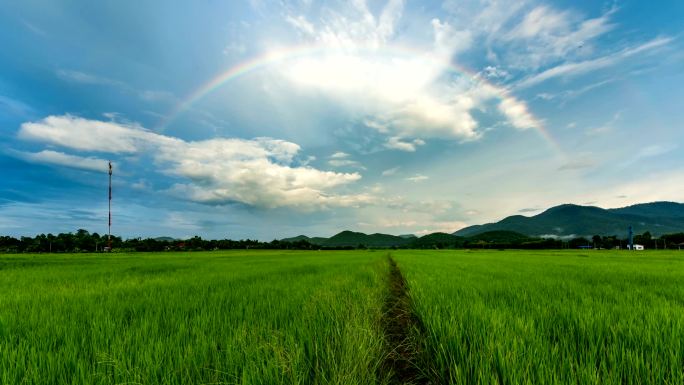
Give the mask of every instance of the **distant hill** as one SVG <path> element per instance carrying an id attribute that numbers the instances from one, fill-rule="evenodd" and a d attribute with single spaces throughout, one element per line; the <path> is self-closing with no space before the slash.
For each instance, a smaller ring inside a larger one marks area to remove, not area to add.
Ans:
<path id="1" fill-rule="evenodd" d="M 154 240 L 162 242 L 169 242 L 177 240 L 175 238 L 163 236 L 164 237 L 160 237 L 154 238 Z"/>
<path id="2" fill-rule="evenodd" d="M 296 237 L 281 239 L 284 241 L 294 242 L 296 241 L 305 240 L 312 244 L 327 247 L 356 247 L 362 245 L 368 247 L 384 247 L 403 246 L 411 242 L 413 238 L 408 238 L 386 234 L 368 234 L 346 230 L 339 233 L 329 238 L 313 237 L 312 238 L 302 235 Z"/>
<path id="3" fill-rule="evenodd" d="M 632 225 L 636 235 L 648 231 L 657 236 L 664 234 L 684 231 L 684 204 L 672 202 L 655 202 L 614 209 L 607 209 L 591 206 L 584 206 L 568 204 L 553 207 L 537 215 L 530 217 L 519 215 L 511 216 L 495 223 L 471 226 L 457 231 L 454 235 L 466 237 L 471 237 L 484 233 L 495 231 L 512 231 L 532 237 L 559 236 L 626 235 L 628 226 Z"/>
<path id="4" fill-rule="evenodd" d="M 443 233 L 438 233 L 429 234 L 424 236 L 413 240 L 410 245 L 411 247 L 420 248 L 432 248 L 436 247 L 440 248 L 457 247 L 462 247 L 465 241 L 464 237 L 455 236 L 451 234 Z"/>
<path id="5" fill-rule="evenodd" d="M 481 242 L 499 244 L 518 244 L 531 240 L 531 238 L 525 235 L 509 231 L 496 231 L 488 232 L 467 238 L 445 233 L 434 233 L 419 237 L 414 236 L 410 237 L 397 236 L 377 233 L 368 235 L 363 233 L 350 231 L 343 231 L 329 238 L 312 238 L 302 235 L 295 237 L 282 239 L 281 241 L 286 241 L 293 242 L 305 240 L 312 244 L 324 247 L 357 247 L 361 245 L 368 247 L 379 248 L 404 247 L 421 249 L 430 248 L 459 248 L 467 245 Z"/>
<path id="6" fill-rule="evenodd" d="M 483 241 L 490 243 L 513 244 L 532 240 L 529 236 L 513 231 L 496 230 L 482 233 L 472 236 L 466 239 L 472 242 Z"/>
<path id="7" fill-rule="evenodd" d="M 290 242 L 295 242 L 303 240 L 315 245 L 322 245 L 327 239 L 328 238 L 318 237 L 310 237 L 303 235 L 299 235 L 299 236 L 288 238 L 281 239 L 281 241 Z"/>
<path id="8" fill-rule="evenodd" d="M 356 246 L 363 245 L 369 247 L 383 247 L 402 246 L 407 244 L 412 240 L 397 236 L 377 233 L 368 235 L 363 233 L 350 231 L 343 231 L 324 241 L 323 246 L 333 247 Z"/>
<path id="9" fill-rule="evenodd" d="M 652 202 L 654 203 L 639 204 L 617 209 L 608 209 L 607 211 L 619 214 L 633 215 L 649 217 L 676 218 L 684 218 L 684 204 L 672 202 Z"/>

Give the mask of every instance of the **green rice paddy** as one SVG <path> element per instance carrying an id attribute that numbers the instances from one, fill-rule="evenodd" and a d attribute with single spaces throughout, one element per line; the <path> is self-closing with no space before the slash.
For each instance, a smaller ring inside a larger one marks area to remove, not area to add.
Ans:
<path id="1" fill-rule="evenodd" d="M 400 381 L 387 366 L 387 357 L 394 348 L 385 334 L 383 313 L 389 292 L 388 251 L 234 251 L 183 253 L 0 255 L 0 384 L 380 384 Z M 414 321 L 406 332 L 417 352 L 412 358 L 421 376 L 412 382 L 440 384 L 684 384 L 684 252 L 552 251 L 398 251 L 390 251 L 407 283 Z"/>

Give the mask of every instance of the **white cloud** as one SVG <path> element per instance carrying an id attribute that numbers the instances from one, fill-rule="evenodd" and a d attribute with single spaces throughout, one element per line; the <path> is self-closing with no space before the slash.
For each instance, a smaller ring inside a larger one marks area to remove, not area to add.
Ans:
<path id="1" fill-rule="evenodd" d="M 630 159 L 622 163 L 622 167 L 628 167 L 644 159 L 650 158 L 657 157 L 661 156 L 673 151 L 679 147 L 675 144 L 667 143 L 661 144 L 655 144 L 646 146 L 642 148 Z"/>
<path id="2" fill-rule="evenodd" d="M 281 77 L 301 90 L 329 98 L 350 113 L 352 120 L 363 121 L 366 126 L 388 136 L 387 147 L 413 152 L 419 142 L 404 141 L 399 138 L 445 138 L 463 141 L 476 140 L 483 135 L 472 112 L 476 110 L 483 111 L 489 102 L 499 104 L 503 117 L 516 127 L 532 127 L 536 125 L 524 102 L 511 98 L 506 90 L 484 83 L 484 77 L 470 77 L 454 70 L 452 64 L 453 56 L 470 48 L 472 44 L 471 31 L 455 28 L 450 22 L 434 19 L 430 21 L 433 31 L 432 49 L 420 54 L 407 55 L 401 45 L 397 43 L 397 26 L 403 14 L 403 1 L 389 0 L 382 9 L 378 19 L 369 9 L 365 1 L 357 0 L 337 10 L 326 9 L 315 23 L 300 14 L 286 15 L 286 21 L 302 33 L 304 42 L 327 47 L 315 54 L 284 58 L 271 68 L 271 73 Z M 500 103 L 501 97 L 509 99 L 504 103 Z M 506 72 L 502 69 L 498 69 L 498 75 Z"/>
<path id="3" fill-rule="evenodd" d="M 509 1 L 495 0 L 446 0 L 443 7 L 449 12 L 454 24 L 469 32 L 473 39 L 485 50 L 492 65 L 504 63 L 510 68 L 523 71 L 532 70 L 576 57 L 584 57 L 593 53 L 595 40 L 615 27 L 610 20 L 617 8 L 611 8 L 595 18 L 588 18 L 572 9 L 560 10 L 547 5 L 538 5 L 536 1 L 524 0 Z"/>
<path id="4" fill-rule="evenodd" d="M 650 52 L 668 45 L 673 40 L 668 37 L 659 37 L 634 47 L 627 48 L 611 54 L 593 59 L 577 62 L 565 63 L 526 78 L 516 84 L 517 88 L 524 88 L 533 86 L 553 78 L 562 77 L 577 76 L 614 65 L 638 54 Z"/>
<path id="5" fill-rule="evenodd" d="M 598 136 L 604 135 L 610 133 L 614 131 L 616 123 L 620 120 L 622 115 L 622 111 L 617 111 L 619 112 L 614 113 L 610 120 L 597 127 L 590 128 L 585 131 L 585 135 L 593 137 Z M 572 127 L 569 124 L 568 128 L 573 128 L 574 128 L 574 124 Z"/>
<path id="6" fill-rule="evenodd" d="M 344 152 L 339 151 L 334 153 L 329 157 L 332 159 L 341 159 L 349 157 L 349 154 Z"/>
<path id="7" fill-rule="evenodd" d="M 421 174 L 416 174 L 415 176 L 409 177 L 406 178 L 407 181 L 415 182 L 419 182 L 424 181 L 429 179 L 429 177 Z"/>
<path id="8" fill-rule="evenodd" d="M 612 8 L 595 18 L 587 18 L 572 9 L 559 10 L 547 5 L 536 5 L 529 1 L 494 1 L 475 2 L 479 6 L 471 7 L 451 7 L 452 12 L 460 19 L 468 22 L 468 26 L 474 35 L 482 38 L 489 53 L 490 60 L 494 63 L 504 63 L 510 68 L 526 71 L 533 70 L 556 63 L 574 58 L 585 57 L 593 53 L 595 40 L 615 27 L 609 20 L 618 9 Z"/>
<path id="9" fill-rule="evenodd" d="M 384 170 L 381 174 L 383 176 L 390 176 L 394 175 L 399 171 L 400 167 L 395 167 L 388 169 Z"/>
<path id="10" fill-rule="evenodd" d="M 103 159 L 92 157 L 83 157 L 50 150 L 44 150 L 36 153 L 24 152 L 14 152 L 18 157 L 26 161 L 34 163 L 53 165 L 71 168 L 105 173 L 108 169 L 108 161 Z"/>
<path id="11" fill-rule="evenodd" d="M 63 80 L 71 82 L 84 84 L 91 85 L 108 85 L 121 86 L 122 84 L 121 82 L 108 78 L 79 71 L 59 69 L 56 72 L 57 77 Z"/>
<path id="12" fill-rule="evenodd" d="M 656 172 L 647 174 L 637 178 L 630 178 L 622 183 L 613 184 L 603 189 L 586 194 L 579 198 L 576 198 L 577 201 L 588 200 L 595 200 L 597 206 L 606 208 L 619 207 L 646 202 L 667 201 L 682 202 L 682 193 L 680 192 L 684 191 L 684 169 L 673 169 L 663 172 Z"/>
<path id="13" fill-rule="evenodd" d="M 424 140 L 419 139 L 415 139 L 409 142 L 403 140 L 399 137 L 390 137 L 388 141 L 385 143 L 385 147 L 398 150 L 409 152 L 416 152 L 416 146 L 420 146 L 425 144 Z"/>
<path id="14" fill-rule="evenodd" d="M 301 32 L 307 35 L 314 35 L 315 29 L 312 23 L 307 20 L 305 16 L 301 15 L 296 16 L 286 15 L 286 21 Z"/>
<path id="15" fill-rule="evenodd" d="M 434 44 L 436 53 L 441 56 L 446 60 L 450 60 L 452 56 L 469 49 L 472 44 L 472 37 L 471 32 L 466 30 L 458 31 L 453 28 L 448 22 L 443 22 L 435 18 L 431 22 L 433 28 L 434 38 Z"/>
<path id="16" fill-rule="evenodd" d="M 350 167 L 359 169 L 363 170 L 367 169 L 359 162 L 351 159 L 349 159 L 350 155 L 344 152 L 339 151 L 332 154 L 329 158 L 328 164 L 333 167 Z"/>
<path id="17" fill-rule="evenodd" d="M 538 6 L 529 12 L 524 18 L 521 23 L 516 26 L 507 36 L 508 39 L 523 38 L 530 38 L 542 35 L 547 35 L 552 34 L 557 31 L 566 30 L 568 27 L 568 12 L 558 12 L 546 6 Z"/>
<path id="18" fill-rule="evenodd" d="M 576 98 L 586 93 L 603 86 L 614 82 L 618 80 L 617 76 L 605 80 L 593 82 L 585 86 L 581 87 L 577 89 L 573 89 L 565 90 L 555 94 L 551 93 L 543 92 L 536 95 L 536 98 L 548 101 L 559 99 L 562 106 L 566 102 L 574 98 Z"/>
<path id="19" fill-rule="evenodd" d="M 651 145 L 643 148 L 637 153 L 636 158 L 640 159 L 659 156 L 670 152 L 676 149 L 678 145 L 672 144 L 660 144 L 658 145 Z"/>
<path id="20" fill-rule="evenodd" d="M 170 144 L 179 140 L 159 135 L 146 130 L 139 126 L 85 119 L 70 115 L 50 116 L 38 122 L 28 122 L 22 124 L 18 135 L 20 139 L 42 142 L 83 151 L 93 151 L 115 153 L 133 153 L 141 150 L 150 143 L 162 142 Z"/>
<path id="21" fill-rule="evenodd" d="M 175 102 L 176 100 L 175 96 L 171 93 L 166 91 L 152 90 L 139 91 L 138 96 L 143 100 L 149 102 Z"/>
<path id="22" fill-rule="evenodd" d="M 105 86 L 115 87 L 126 93 L 135 95 L 140 99 L 146 102 L 163 102 L 172 103 L 177 101 L 175 96 L 171 93 L 167 91 L 157 90 L 138 90 L 121 81 L 80 71 L 60 69 L 56 71 L 57 78 L 68 82 L 86 85 Z"/>
<path id="23" fill-rule="evenodd" d="M 301 148 L 295 143 L 269 138 L 258 138 L 250 140 L 221 138 L 190 142 L 148 131 L 138 125 L 90 120 L 69 115 L 48 117 L 38 122 L 22 124 L 18 137 L 82 151 L 94 151 L 112 153 L 139 154 L 145 153 L 151 155 L 160 172 L 188 179 L 190 183 L 177 183 L 172 191 L 194 201 L 215 204 L 237 202 L 262 208 L 295 207 L 307 210 L 335 206 L 357 206 L 369 203 L 373 198 L 366 194 L 335 194 L 332 189 L 360 180 L 361 175 L 357 173 L 340 173 L 320 170 L 306 166 L 296 166 L 296 158 Z M 53 163 L 74 160 L 65 154 L 44 151 L 40 159 L 51 159 Z"/>
<path id="24" fill-rule="evenodd" d="M 335 167 L 350 167 L 365 170 L 365 167 L 359 162 L 354 160 L 346 159 L 332 159 L 328 161 L 328 165 Z"/>
<path id="25" fill-rule="evenodd" d="M 229 42 L 225 45 L 223 50 L 223 54 L 227 56 L 239 55 L 243 55 L 247 50 L 247 45 L 241 42 L 232 41 L 230 42 Z"/>
<path id="26" fill-rule="evenodd" d="M 571 160 L 561 165 L 558 169 L 558 171 L 569 171 L 586 169 L 591 168 L 596 166 L 596 162 L 592 159 L 588 158 L 584 155 L 576 159 Z"/>
<path id="27" fill-rule="evenodd" d="M 501 68 L 494 66 L 486 66 L 481 73 L 481 76 L 483 76 L 489 79 L 503 79 L 503 80 L 507 79 L 511 76 L 509 72 Z"/>
<path id="28" fill-rule="evenodd" d="M 468 225 L 464 222 L 460 221 L 434 221 L 436 222 L 429 223 L 428 227 L 424 227 L 424 228 L 415 232 L 416 236 L 421 236 L 426 235 L 437 232 L 446 233 L 452 233 L 466 227 Z"/>
<path id="29" fill-rule="evenodd" d="M 20 101 L 0 94 L 0 111 L 5 111 L 7 114 L 25 116 L 32 112 L 33 110 L 30 106 Z"/>
<path id="30" fill-rule="evenodd" d="M 502 100 L 498 107 L 499 111 L 508 118 L 508 121 L 515 127 L 519 129 L 524 129 L 536 127 L 540 127 L 540 124 L 529 111 L 525 103 L 521 102 L 515 98 L 509 97 Z"/>

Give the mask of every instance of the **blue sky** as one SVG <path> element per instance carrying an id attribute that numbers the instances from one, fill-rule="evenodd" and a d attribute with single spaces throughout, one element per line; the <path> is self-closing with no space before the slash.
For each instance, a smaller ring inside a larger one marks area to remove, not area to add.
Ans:
<path id="1" fill-rule="evenodd" d="M 684 4 L 680 1 L 497 1 L 493 0 L 381 1 L 252 0 L 248 1 L 147 2 L 13 1 L 0 3 L 0 200 L 0 234 L 20 235 L 85 229 L 106 233 L 107 203 L 106 161 L 114 161 L 114 233 L 126 236 L 190 236 L 270 239 L 301 234 L 328 236 L 345 229 L 396 234 L 450 231 L 516 214 L 532 215 L 555 204 L 572 203 L 613 207 L 658 200 L 683 201 L 684 182 L 684 27 Z"/>

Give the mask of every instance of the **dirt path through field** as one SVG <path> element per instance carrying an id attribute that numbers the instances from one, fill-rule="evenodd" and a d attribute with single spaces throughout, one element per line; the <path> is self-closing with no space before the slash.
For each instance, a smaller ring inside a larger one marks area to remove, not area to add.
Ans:
<path id="1" fill-rule="evenodd" d="M 418 367 L 420 354 L 419 347 L 415 340 L 416 332 L 421 326 L 420 321 L 413 312 L 406 282 L 399 268 L 391 255 L 388 255 L 389 271 L 389 294 L 385 302 L 382 321 L 388 352 L 382 369 L 384 373 L 391 376 L 391 384 L 429 384 Z"/>

